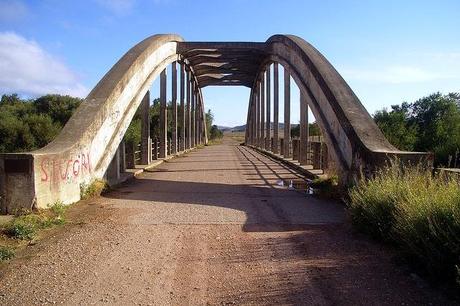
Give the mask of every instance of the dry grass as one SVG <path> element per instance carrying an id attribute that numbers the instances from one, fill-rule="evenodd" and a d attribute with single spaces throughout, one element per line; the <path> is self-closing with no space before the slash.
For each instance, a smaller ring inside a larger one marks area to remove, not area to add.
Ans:
<path id="1" fill-rule="evenodd" d="M 349 209 L 353 224 L 356 228 L 377 238 L 397 245 L 409 262 L 413 263 L 435 280 L 455 282 L 460 264 L 460 185 L 457 179 L 443 175 L 432 175 L 431 172 L 420 167 L 400 167 L 395 163 L 376 174 L 372 179 L 363 180 L 349 192 L 350 199 Z"/>

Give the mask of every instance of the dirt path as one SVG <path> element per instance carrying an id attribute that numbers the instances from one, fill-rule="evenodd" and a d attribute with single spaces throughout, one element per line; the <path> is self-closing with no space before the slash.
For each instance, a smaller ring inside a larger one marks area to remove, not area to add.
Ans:
<path id="1" fill-rule="evenodd" d="M 278 179 L 296 178 L 296 174 L 277 163 L 245 147 L 237 146 L 227 139 L 222 145 L 207 147 L 165 163 L 155 170 L 99 199 L 79 204 L 72 208 L 75 224 L 66 226 L 27 250 L 23 256 L 9 263 L 0 270 L 0 305 L 58 304 L 79 305 L 100 304 L 139 305 L 238 304 L 379 305 L 442 304 L 446 302 L 436 293 L 418 286 L 407 273 L 396 267 L 391 261 L 391 254 L 380 246 L 353 234 L 347 224 L 343 207 L 336 203 L 323 201 L 276 185 Z"/>

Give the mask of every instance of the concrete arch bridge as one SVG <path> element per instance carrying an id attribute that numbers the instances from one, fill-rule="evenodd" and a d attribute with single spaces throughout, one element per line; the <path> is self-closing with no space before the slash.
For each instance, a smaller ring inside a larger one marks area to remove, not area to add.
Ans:
<path id="1" fill-rule="evenodd" d="M 387 141 L 357 97 L 339 74 L 321 53 L 301 38 L 290 35 L 274 35 L 265 42 L 187 42 L 177 35 L 155 35 L 145 39 L 133 47 L 113 66 L 90 93 L 54 141 L 42 149 L 29 153 L 1 154 L 0 159 L 0 177 L 1 209 L 3 213 L 10 213 L 19 208 L 43 207 L 56 201 L 71 203 L 79 200 L 81 187 L 103 177 L 113 184 L 120 180 L 124 167 L 132 165 L 132 159 L 126 161 L 126 154 L 130 152 L 122 140 L 135 112 L 140 108 L 142 116 L 141 164 L 149 164 L 154 159 L 162 159 L 207 143 L 207 138 L 202 88 L 209 86 L 245 86 L 251 88 L 248 106 L 245 144 L 257 149 L 271 152 L 278 157 L 293 160 L 305 168 L 315 160 L 323 172 L 338 172 L 343 183 L 352 180 L 360 173 L 372 171 L 391 156 L 407 160 L 420 160 L 428 154 L 398 151 Z M 160 136 L 152 151 L 148 113 L 150 100 L 149 89 L 156 77 L 160 77 Z M 290 139 L 290 82 L 292 76 L 300 91 L 300 139 Z M 309 107 L 314 115 L 323 135 L 325 146 L 316 145 L 308 135 L 308 111 Z M 279 130 L 279 65 L 284 68 L 284 85 L 281 93 L 284 97 L 284 131 Z M 172 122 L 168 122 L 166 95 L 172 89 Z M 167 84 L 166 68 L 170 64 L 172 68 L 171 85 Z M 174 126 L 169 139 L 167 131 L 168 124 Z"/>

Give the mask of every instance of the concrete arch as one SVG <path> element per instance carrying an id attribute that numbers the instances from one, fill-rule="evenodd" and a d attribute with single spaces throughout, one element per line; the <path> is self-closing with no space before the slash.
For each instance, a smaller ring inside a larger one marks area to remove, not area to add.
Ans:
<path id="1" fill-rule="evenodd" d="M 38 207 L 43 207 L 56 201 L 61 201 L 67 204 L 80 200 L 80 184 L 88 184 L 93 180 L 103 177 L 136 111 L 155 78 L 172 62 L 182 60 L 177 51 L 177 45 L 184 40 L 179 35 L 154 35 L 142 41 L 129 50 L 105 75 L 89 94 L 54 141 L 43 148 L 29 153 L 17 154 L 3 154 L 0 160 L 0 185 L 2 193 L 2 212 L 10 212 L 19 207 L 30 208 L 34 205 Z M 188 68 L 192 73 L 192 77 L 197 82 L 192 68 Z M 198 87 L 198 93 L 201 99 L 201 93 Z"/>
<path id="2" fill-rule="evenodd" d="M 112 67 L 91 92 L 54 141 L 42 149 L 30 153 L 10 154 L 0 154 L 0 208 L 3 213 L 11 212 L 18 208 L 43 207 L 58 200 L 68 204 L 80 200 L 80 186 L 98 178 L 102 178 L 107 170 L 134 114 L 155 78 L 172 62 L 179 61 L 193 81 L 187 84 L 187 94 L 195 106 L 197 101 L 200 109 L 194 109 L 192 129 L 188 121 L 188 139 L 193 134 L 193 142 L 205 134 L 206 124 L 201 88 L 214 85 L 223 86 L 245 86 L 251 88 L 247 122 L 246 143 L 253 143 L 255 138 L 261 136 L 256 133 L 257 126 L 255 101 L 262 100 L 263 94 L 257 96 L 258 79 L 268 63 L 277 62 L 288 69 L 311 108 L 323 132 L 337 169 L 347 181 L 363 171 L 370 171 L 384 162 L 390 156 L 397 156 L 404 160 L 419 160 L 430 155 L 425 153 L 403 152 L 397 150 L 387 141 L 357 97 L 339 74 L 320 52 L 301 38 L 290 35 L 274 35 L 265 42 L 185 42 L 179 35 L 166 34 L 151 36 L 134 46 Z M 163 98 L 167 88 L 162 87 Z M 163 149 L 165 140 L 162 136 Z M 162 80 L 166 82 L 164 73 Z"/>
<path id="3" fill-rule="evenodd" d="M 397 156 L 403 160 L 427 157 L 427 153 L 403 152 L 398 150 L 390 144 L 355 94 L 345 81 L 330 63 L 318 50 L 301 38 L 291 35 L 275 35 L 266 40 L 266 56 L 260 66 L 251 91 L 251 98 L 267 66 L 276 61 L 287 69 L 295 81 L 301 93 L 306 99 L 318 123 L 330 151 L 331 159 L 334 163 L 330 165 L 330 170 L 341 174 L 345 181 L 353 180 L 361 171 L 367 172 L 382 164 L 390 156 Z M 248 119 L 253 108 L 249 107 L 248 112 Z M 250 126 L 254 126 L 254 122 L 248 122 Z M 246 138 L 251 137 L 248 132 Z"/>

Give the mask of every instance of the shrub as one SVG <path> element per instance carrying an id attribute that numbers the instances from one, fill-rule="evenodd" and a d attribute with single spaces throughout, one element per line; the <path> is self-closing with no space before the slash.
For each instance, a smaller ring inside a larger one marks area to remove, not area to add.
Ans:
<path id="1" fill-rule="evenodd" d="M 371 179 L 363 180 L 350 190 L 349 211 L 353 225 L 358 229 L 371 235 L 376 238 L 382 239 L 398 246 L 409 261 L 415 264 L 435 280 L 442 280 L 455 281 L 460 263 L 460 183 L 451 177 L 431 174 L 431 172 L 420 167 L 400 167 L 395 163 L 378 172 Z"/>
<path id="2" fill-rule="evenodd" d="M 87 184 L 81 184 L 80 187 L 80 193 L 81 199 L 87 199 L 93 197 L 98 196 L 105 191 L 107 191 L 109 187 L 108 186 L 107 182 L 105 180 L 97 179 L 92 182 L 93 183 Z"/>
<path id="3" fill-rule="evenodd" d="M 23 240 L 33 240 L 39 230 L 66 223 L 64 214 L 67 207 L 61 202 L 57 202 L 48 206 L 50 210 L 44 211 L 40 211 L 37 213 L 24 214 L 16 216 L 4 229 L 5 234 L 10 237 Z"/>
<path id="4" fill-rule="evenodd" d="M 2 246 L 0 246 L 0 261 L 3 261 L 8 260 L 13 258 L 15 254 L 13 250 L 10 248 Z"/>
<path id="5" fill-rule="evenodd" d="M 32 240 L 36 235 L 37 231 L 41 228 L 43 220 L 41 216 L 37 214 L 31 214 L 27 215 L 17 216 L 11 223 L 7 225 L 6 230 L 6 234 L 11 237 L 23 240 Z"/>

